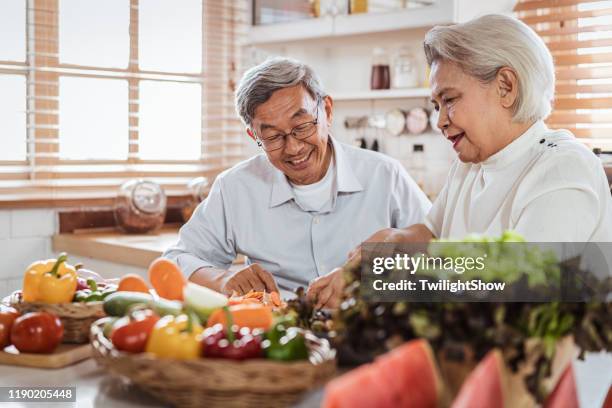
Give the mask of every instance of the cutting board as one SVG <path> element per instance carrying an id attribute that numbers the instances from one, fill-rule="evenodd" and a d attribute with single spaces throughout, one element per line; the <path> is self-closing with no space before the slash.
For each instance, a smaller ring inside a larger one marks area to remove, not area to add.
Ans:
<path id="1" fill-rule="evenodd" d="M 49 354 L 21 353 L 12 345 L 5 348 L 4 351 L 0 351 L 0 364 L 40 368 L 59 368 L 74 364 L 87 358 L 91 357 L 92 352 L 90 344 L 81 344 L 77 345 L 71 344 L 60 344 L 54 352 Z"/>

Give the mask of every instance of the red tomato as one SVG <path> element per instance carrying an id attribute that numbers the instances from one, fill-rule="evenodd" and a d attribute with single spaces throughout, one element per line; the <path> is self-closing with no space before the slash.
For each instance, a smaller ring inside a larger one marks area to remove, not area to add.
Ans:
<path id="1" fill-rule="evenodd" d="M 18 318 L 20 314 L 14 308 L 10 307 L 2 307 L 0 310 L 0 351 L 10 344 L 10 334 L 13 323 Z"/>
<path id="2" fill-rule="evenodd" d="M 63 325 L 60 319 L 53 314 L 45 312 L 36 312 L 32 313 L 28 313 L 16 319 L 11 330 L 11 341 L 19 351 L 31 353 L 50 353 L 61 343 L 63 336 Z"/>
<path id="3" fill-rule="evenodd" d="M 128 316 L 124 316 L 115 323 L 111 336 L 111 340 L 114 346 L 119 350 L 134 353 L 139 353 L 144 351 L 146 346 L 147 341 L 155 323 L 159 320 L 159 316 L 150 310 L 140 310 Z"/>

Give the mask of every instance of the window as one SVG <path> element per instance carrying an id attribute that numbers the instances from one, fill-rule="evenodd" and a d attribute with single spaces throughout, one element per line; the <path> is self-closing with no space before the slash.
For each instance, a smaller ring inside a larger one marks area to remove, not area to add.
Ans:
<path id="1" fill-rule="evenodd" d="M 586 144 L 593 148 L 597 147 L 607 150 L 612 150 L 612 1 L 548 0 L 522 0 L 515 7 L 518 17 L 533 28 L 546 42 L 555 60 L 557 78 L 555 103 L 553 111 L 547 122 L 550 127 L 569 129 Z"/>
<path id="2" fill-rule="evenodd" d="M 160 182 L 169 194 L 184 194 L 188 180 L 203 175 L 211 178 L 243 157 L 244 132 L 233 107 L 233 92 L 239 73 L 241 58 L 241 39 L 247 26 L 248 6 L 244 0 L 182 0 L 180 8 L 171 0 L 58 0 L 3 0 L 0 4 L 0 136 L 0 201 L 14 195 L 26 200 L 69 196 L 88 198 L 113 196 L 118 185 L 129 178 L 142 177 Z"/>

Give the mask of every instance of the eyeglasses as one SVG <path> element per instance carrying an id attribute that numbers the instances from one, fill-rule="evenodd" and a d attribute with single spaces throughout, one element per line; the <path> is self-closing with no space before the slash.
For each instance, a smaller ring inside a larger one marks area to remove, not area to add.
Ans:
<path id="1" fill-rule="evenodd" d="M 312 136 L 316 133 L 318 123 L 319 105 L 319 101 L 317 101 L 314 114 L 315 120 L 303 123 L 292 128 L 290 132 L 286 133 L 278 133 L 272 136 L 266 137 L 258 137 L 258 145 L 263 147 L 264 150 L 269 151 L 277 150 L 283 148 L 289 135 L 293 136 L 296 140 L 304 140 Z"/>

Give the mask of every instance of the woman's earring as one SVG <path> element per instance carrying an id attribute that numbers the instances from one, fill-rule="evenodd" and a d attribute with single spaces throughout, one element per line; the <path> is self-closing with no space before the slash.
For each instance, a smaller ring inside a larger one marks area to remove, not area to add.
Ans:
<path id="1" fill-rule="evenodd" d="M 257 139 L 257 144 L 260 148 L 262 145 L 262 143 L 258 140 Z"/>

